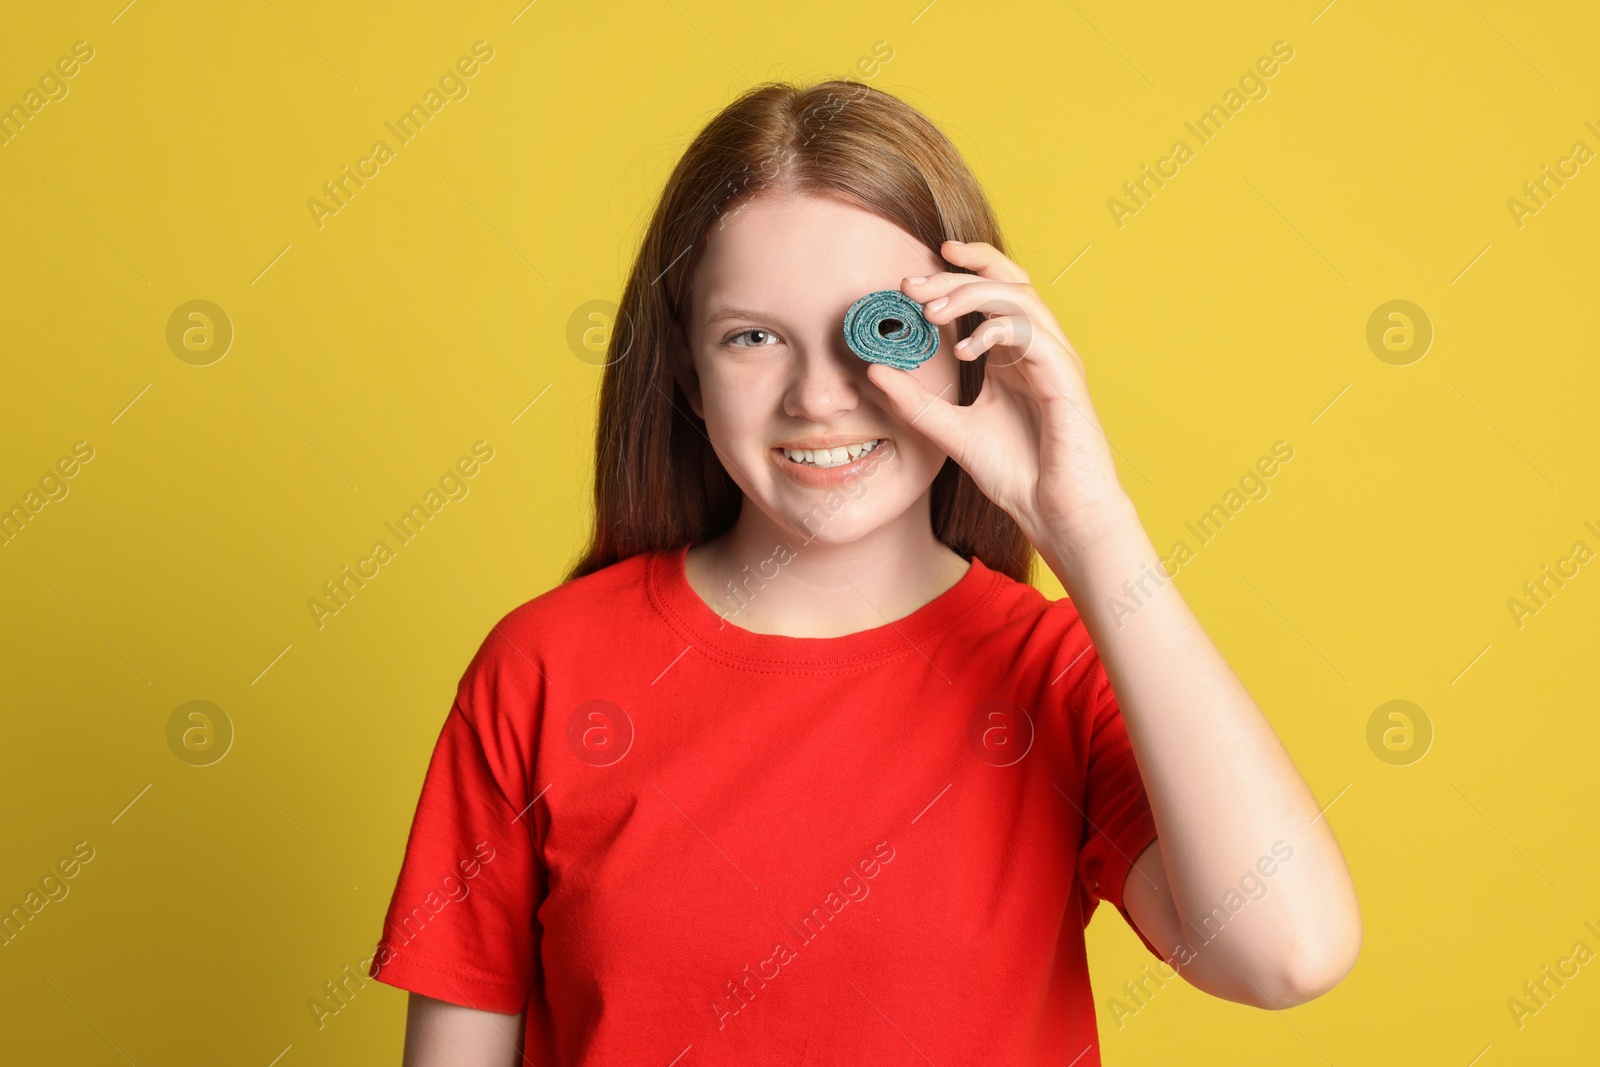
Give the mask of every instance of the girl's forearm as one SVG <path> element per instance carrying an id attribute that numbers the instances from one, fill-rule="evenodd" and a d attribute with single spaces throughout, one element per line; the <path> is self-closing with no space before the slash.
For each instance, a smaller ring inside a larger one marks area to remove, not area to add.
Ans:
<path id="1" fill-rule="evenodd" d="M 1314 988 L 1333 985 L 1352 965 L 1361 939 L 1359 910 L 1349 872 L 1326 817 L 1264 715 L 1212 642 L 1168 576 L 1129 499 L 1091 530 L 1041 537 L 1034 543 L 1073 601 L 1110 678 L 1146 788 L 1160 839 L 1174 907 L 1190 943 L 1231 892 L 1237 898 L 1240 881 L 1279 840 L 1292 848 L 1292 859 L 1275 869 L 1268 891 L 1230 919 L 1225 951 L 1236 965 L 1264 975 L 1295 975 L 1295 982 Z"/>

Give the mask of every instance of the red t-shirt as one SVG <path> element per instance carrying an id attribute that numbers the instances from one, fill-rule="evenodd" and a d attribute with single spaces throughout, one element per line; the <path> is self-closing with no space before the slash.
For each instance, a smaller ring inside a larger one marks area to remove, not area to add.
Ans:
<path id="1" fill-rule="evenodd" d="M 434 998 L 501 1013 L 527 1012 L 525 1057 L 539 1067 L 725 1064 L 1099 1064 L 1083 930 L 1100 899 L 1119 909 L 1130 865 L 1157 836 L 1144 787 L 1105 671 L 1070 600 L 1052 600 L 974 559 L 958 583 L 907 617 L 847 636 L 812 639 L 754 633 L 709 607 L 685 580 L 686 548 L 638 555 L 555 588 L 512 611 L 493 629 L 465 672 L 430 761 L 370 976 Z M 771 559 L 745 585 L 784 579 Z"/>

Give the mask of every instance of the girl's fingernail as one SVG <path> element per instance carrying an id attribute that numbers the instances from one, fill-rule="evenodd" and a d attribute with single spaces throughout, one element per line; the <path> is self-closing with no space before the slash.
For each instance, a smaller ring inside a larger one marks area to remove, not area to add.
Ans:
<path id="1" fill-rule="evenodd" d="M 928 280 L 926 277 L 912 277 L 907 279 L 908 282 L 915 285 L 919 285 L 924 283 Z"/>
<path id="2" fill-rule="evenodd" d="M 948 304 L 948 298 L 943 297 L 927 305 L 927 311 L 932 312 L 937 312 Z"/>

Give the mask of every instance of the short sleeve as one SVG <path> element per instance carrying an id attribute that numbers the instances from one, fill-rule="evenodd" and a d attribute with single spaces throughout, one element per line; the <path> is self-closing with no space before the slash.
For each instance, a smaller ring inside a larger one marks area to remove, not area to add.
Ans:
<path id="1" fill-rule="evenodd" d="M 1091 717 L 1086 775 L 1084 840 L 1077 859 L 1077 873 L 1086 903 L 1083 918 L 1086 927 L 1099 900 L 1110 902 L 1155 956 L 1165 958 L 1138 927 L 1124 907 L 1123 888 L 1136 859 L 1158 836 L 1142 779 L 1109 678 L 1097 654 L 1090 653 L 1087 685 L 1090 698 L 1087 712 Z"/>
<path id="2" fill-rule="evenodd" d="M 458 699 L 441 729 L 426 772 L 403 859 L 369 976 L 394 986 L 459 1005 L 508 1014 L 523 1013 L 539 979 L 537 910 L 545 895 L 546 874 L 535 847 L 531 813 L 511 801 L 477 730 Z M 525 789 L 518 787 L 511 794 L 520 799 Z"/>

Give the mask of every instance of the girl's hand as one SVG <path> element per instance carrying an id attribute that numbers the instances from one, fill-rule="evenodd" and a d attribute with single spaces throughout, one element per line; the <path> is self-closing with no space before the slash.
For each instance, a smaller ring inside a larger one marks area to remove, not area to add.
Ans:
<path id="1" fill-rule="evenodd" d="M 989 317 L 955 347 L 957 358 L 968 361 L 989 352 L 983 386 L 971 406 L 960 406 L 954 397 L 934 396 L 911 372 L 873 363 L 867 377 L 889 397 L 893 411 L 953 458 L 991 500 L 1010 514 L 1037 547 L 1053 542 L 1087 546 L 1133 512 L 1131 503 L 1117 478 L 1108 441 L 1089 400 L 1083 364 L 1024 271 L 990 244 L 946 241 L 940 252 L 949 263 L 974 270 L 976 274 L 945 272 L 923 279 L 905 278 L 901 291 L 924 306 L 924 317 L 937 327 L 979 310 Z"/>

